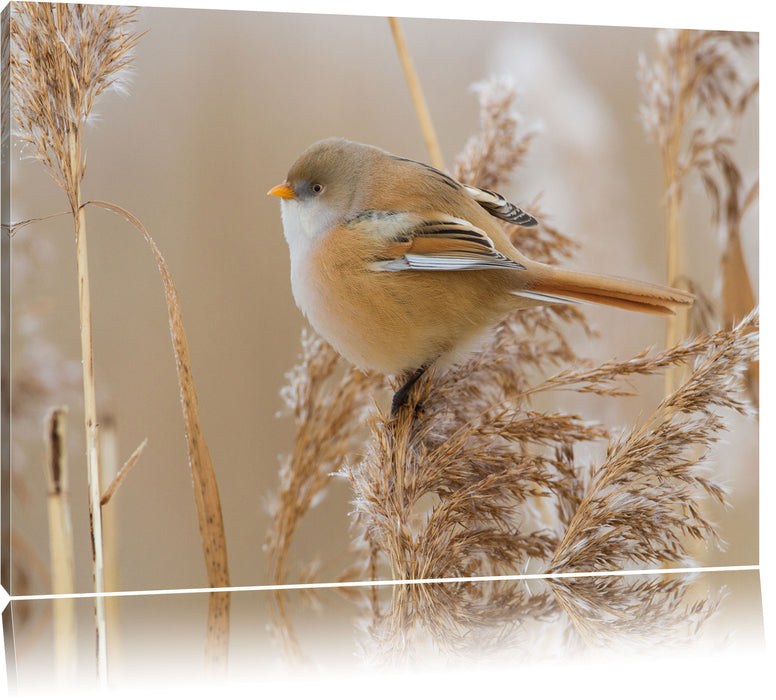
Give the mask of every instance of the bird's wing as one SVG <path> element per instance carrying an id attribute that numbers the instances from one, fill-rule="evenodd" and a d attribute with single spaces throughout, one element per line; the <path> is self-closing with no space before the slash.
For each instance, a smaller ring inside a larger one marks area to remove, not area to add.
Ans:
<path id="1" fill-rule="evenodd" d="M 493 242 L 485 232 L 466 220 L 440 215 L 418 222 L 408 222 L 407 227 L 398 227 L 381 252 L 379 259 L 373 263 L 372 268 L 381 271 L 424 270 L 482 270 L 498 268 L 525 269 L 523 265 L 509 258 L 494 248 Z"/>
<path id="2" fill-rule="evenodd" d="M 467 185 L 463 185 L 464 189 L 485 209 L 492 215 L 505 221 L 516 224 L 523 227 L 534 227 L 538 225 L 537 219 L 517 206 L 509 202 L 500 195 L 489 190 L 474 187 Z"/>

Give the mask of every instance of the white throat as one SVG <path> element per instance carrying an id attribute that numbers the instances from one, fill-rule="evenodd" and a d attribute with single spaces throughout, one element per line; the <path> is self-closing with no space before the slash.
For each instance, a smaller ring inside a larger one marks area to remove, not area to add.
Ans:
<path id="1" fill-rule="evenodd" d="M 308 266 L 311 254 L 319 241 L 338 223 L 336 213 L 329 207 L 316 200 L 301 201 L 284 198 L 281 202 L 281 210 L 284 234 L 288 244 L 290 256 L 292 289 L 297 305 L 307 316 L 312 300 Z"/>
<path id="2" fill-rule="evenodd" d="M 281 211 L 284 233 L 291 252 L 292 261 L 296 255 L 305 255 L 317 241 L 336 225 L 336 214 L 332 209 L 318 201 L 313 200 L 303 201 L 284 199 L 281 203 Z"/>

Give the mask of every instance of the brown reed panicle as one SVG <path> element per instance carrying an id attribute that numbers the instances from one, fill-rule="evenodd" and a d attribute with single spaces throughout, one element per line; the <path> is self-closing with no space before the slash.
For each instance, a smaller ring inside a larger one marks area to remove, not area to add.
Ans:
<path id="1" fill-rule="evenodd" d="M 524 659 L 531 657 L 535 629 L 530 623 L 552 624 L 558 617 L 558 604 L 548 590 L 533 594 L 522 581 L 502 580 L 496 581 L 421 583 L 396 587 L 383 615 L 373 617 L 364 630 L 365 635 L 359 642 L 361 655 L 377 666 L 391 666 L 413 661 L 429 650 L 442 652 L 443 656 L 458 655 L 479 658 L 491 658 L 496 654 L 513 652 L 518 647 Z"/>
<path id="2" fill-rule="evenodd" d="M 550 443 L 557 441 L 546 497 L 557 509 L 555 532 L 559 532 L 550 558 L 537 547 L 529 552 L 524 539 L 482 541 L 483 548 L 491 548 L 472 575 L 496 572 L 491 557 L 508 560 L 503 551 L 514 547 L 533 558 L 549 573 L 623 568 L 666 561 L 680 563 L 687 558 L 687 539 L 720 543 L 715 527 L 702 514 L 702 496 L 725 502 L 724 490 L 704 475 L 699 447 L 709 449 L 725 426 L 718 409 L 746 412 L 748 407 L 737 397 L 741 373 L 757 352 L 757 318 L 755 313 L 732 330 L 714 333 L 648 357 L 645 352 L 625 362 L 609 361 L 598 367 L 565 369 L 524 393 L 566 389 L 615 397 L 633 393 L 619 384 L 637 374 L 658 373 L 674 363 L 696 361 L 694 370 L 679 391 L 664 400 L 647 422 L 610 444 L 606 460 L 587 477 L 574 462 L 572 434 L 549 431 L 543 437 Z M 364 648 L 371 657 L 384 663 L 408 660 L 429 645 L 444 653 L 483 654 L 495 640 L 494 650 L 519 648 L 529 655 L 537 640 L 545 639 L 555 624 L 565 629 L 565 646 L 569 653 L 599 649 L 687 643 L 719 608 L 723 595 L 694 590 L 694 580 L 685 576 L 662 578 L 613 577 L 546 580 L 540 592 L 529 592 L 522 581 L 422 583 L 398 587 L 383 613 L 373 607 Z M 400 532 L 406 542 L 395 543 L 385 525 L 372 538 L 390 538 L 383 548 L 404 547 L 403 553 L 429 562 L 429 554 L 412 539 L 418 527 L 407 526 Z M 445 513 L 440 504 L 435 510 L 449 521 L 440 528 L 468 534 L 468 518 Z M 377 517 L 386 524 L 397 517 L 388 505 Z M 550 428 L 547 415 L 534 414 L 539 431 Z M 473 552 L 458 553 L 454 550 L 445 554 L 466 562 Z M 435 456 L 429 454 L 423 466 L 436 470 Z M 428 527 L 417 539 L 437 535 Z M 543 623 L 538 629 L 525 626 L 531 620 Z M 473 537 L 461 549 L 478 546 Z M 450 547 L 437 537 L 432 545 Z M 472 509 L 482 507 L 474 498 L 470 499 Z M 455 492 L 440 499 L 461 498 Z M 517 459 L 537 459 L 533 453 Z M 437 569 L 438 576 L 451 574 Z M 513 551 L 513 564 L 520 560 Z"/>
<path id="3" fill-rule="evenodd" d="M 394 579 L 413 580 L 511 574 L 531 568 L 543 571 L 611 569 L 638 562 L 681 561 L 686 555 L 679 533 L 705 541 L 720 541 L 714 526 L 702 516 L 701 497 L 724 500 L 723 490 L 705 475 L 695 447 L 710 447 L 725 424 L 714 408 L 744 410 L 734 391 L 742 368 L 757 352 L 756 316 L 735 328 L 691 340 L 657 353 L 642 352 L 627 360 L 612 360 L 595 366 L 578 357 L 565 337 L 565 327 L 573 323 L 589 330 L 578 306 L 560 306 L 522 310 L 507 317 L 480 350 L 453 368 L 433 368 L 414 386 L 410 400 L 418 410 L 403 410 L 394 418 L 379 410 L 368 414 L 369 439 L 362 460 L 344 459 L 339 474 L 349 480 L 354 494 L 353 520 L 372 579 L 384 574 Z M 567 582 L 556 592 L 529 595 L 515 581 L 483 586 L 471 582 L 419 583 L 396 587 L 386 607 L 375 590 L 362 589 L 364 609 L 371 611 L 369 647 L 411 653 L 412 639 L 430 636 L 436 645 L 462 646 L 490 614 L 503 635 L 524 616 L 575 615 L 595 592 L 582 585 L 579 599 L 573 600 L 575 585 Z M 529 403 L 536 394 L 565 389 L 615 398 L 634 393 L 629 383 L 634 376 L 654 374 L 697 358 L 695 370 L 679 391 L 666 398 L 648 422 L 613 440 L 607 427 L 560 411 L 536 411 Z M 496 100 L 499 87 L 485 92 L 486 129 L 494 130 L 469 143 L 513 144 L 515 153 L 495 155 L 489 148 L 469 146 L 470 159 L 486 153 L 496 162 L 514 164 L 524 153 L 509 107 L 513 98 Z M 651 610 L 648 600 L 664 600 L 669 619 L 681 585 L 668 586 L 661 598 L 661 583 L 634 586 L 622 584 L 618 604 L 624 613 Z M 541 224 L 538 231 L 510 230 L 524 249 L 533 245 L 546 261 L 556 261 L 572 252 L 571 239 Z M 608 439 L 608 456 L 589 474 L 575 460 L 576 445 Z M 688 608 L 688 615 L 700 625 L 715 604 L 710 599 Z M 482 171 L 478 163 L 457 162 L 457 173 Z M 510 174 L 505 172 L 487 183 L 497 190 Z M 546 505 L 537 518 L 536 503 Z M 511 128 L 512 142 L 502 135 Z M 501 106 L 492 112 L 490 99 Z M 402 378 L 390 379 L 395 388 Z"/>
<path id="4" fill-rule="evenodd" d="M 608 649 L 621 653 L 624 648 L 659 648 L 662 654 L 667 647 L 686 644 L 692 640 L 719 608 L 725 595 L 724 591 L 711 594 L 692 591 L 697 582 L 695 576 L 680 576 L 598 577 L 551 579 L 547 584 L 563 614 L 559 617 L 565 626 L 564 645 L 571 654 Z"/>
<path id="5" fill-rule="evenodd" d="M 524 531 L 519 527 L 521 506 L 563 488 L 556 464 L 555 445 L 597 440 L 607 435 L 605 429 L 575 416 L 529 410 L 524 402 L 530 374 L 577 359 L 563 332 L 562 323 L 585 323 L 578 308 L 557 305 L 512 313 L 496 328 L 488 344 L 456 367 L 432 369 L 418 384 L 412 398 L 423 406 L 419 412 L 404 411 L 394 420 L 382 415 L 370 417 L 371 438 L 366 458 L 359 464 L 348 463 L 341 472 L 352 483 L 356 514 L 369 542 L 378 544 L 394 579 L 422 579 L 514 571 L 529 559 L 547 559 L 556 544 L 555 535 L 545 528 Z M 487 172 L 487 187 L 500 188 L 524 155 L 530 138 L 518 136 L 519 121 L 510 109 L 516 93 L 508 83 L 494 81 L 480 88 L 483 133 L 468 142 L 465 157 L 458 158 L 454 172 L 465 181 L 465 173 Z M 559 248 L 566 248 L 567 237 L 546 233 L 544 245 L 556 240 Z"/>
<path id="6" fill-rule="evenodd" d="M 281 393 L 285 406 L 285 412 L 293 418 L 296 428 L 293 453 L 284 456 L 280 472 L 280 489 L 269 505 L 273 523 L 267 535 L 266 549 L 271 563 L 271 581 L 276 584 L 284 583 L 288 574 L 286 562 L 293 535 L 300 520 L 322 495 L 333 476 L 348 459 L 356 459 L 362 446 L 364 417 L 374 403 L 373 395 L 385 383 L 381 375 L 364 373 L 347 365 L 328 344 L 316 334 L 305 329 L 301 338 L 301 352 L 299 362 L 287 375 L 287 383 Z"/>
<path id="7" fill-rule="evenodd" d="M 683 358 L 693 344 L 697 353 L 694 366 L 687 379 L 676 391 L 663 399 L 654 412 L 645 422 L 609 444 L 605 461 L 592 470 L 590 483 L 549 563 L 548 572 L 589 571 L 626 568 L 634 563 L 650 565 L 664 561 L 683 562 L 687 556 L 687 539 L 722 543 L 714 525 L 703 516 L 700 500 L 704 494 L 722 503 L 726 502 L 724 489 L 707 477 L 702 468 L 705 456 L 727 425 L 719 410 L 730 410 L 746 414 L 748 407 L 737 394 L 747 363 L 756 359 L 758 351 L 758 314 L 754 312 L 731 330 L 722 330 L 676 349 L 676 358 Z M 662 354 L 660 365 L 673 354 L 670 350 Z"/>
<path id="8" fill-rule="evenodd" d="M 512 109 L 517 96 L 517 90 L 512 80 L 506 77 L 500 77 L 477 83 L 472 86 L 480 104 L 480 132 L 470 138 L 455 161 L 452 174 L 458 181 L 488 189 L 504 186 L 511 174 L 522 161 L 536 135 L 536 131 L 519 131 L 521 119 Z"/>
<path id="9" fill-rule="evenodd" d="M 692 283 L 684 273 L 682 259 L 682 239 L 679 216 L 685 182 L 690 173 L 697 175 L 704 186 L 712 208 L 712 222 L 721 232 L 720 278 L 721 282 L 720 316 L 728 329 L 751 311 L 756 304 L 755 295 L 744 260 L 741 245 L 741 222 L 758 197 L 758 180 L 745 189 L 742 175 L 730 149 L 735 145 L 741 117 L 759 92 L 759 80 L 747 74 L 742 65 L 746 55 L 755 49 L 759 36 L 750 33 L 714 31 L 664 30 L 658 33 L 657 59 L 651 64 L 641 55 L 639 77 L 643 95 L 642 120 L 646 131 L 659 147 L 666 186 L 668 255 L 667 276 L 670 284 Z M 687 313 L 667 320 L 667 346 L 675 344 L 687 331 Z M 755 364 L 750 370 L 748 380 L 751 394 L 757 399 L 759 369 Z M 666 376 L 666 393 L 676 388 L 677 377 L 670 371 Z"/>
<path id="10" fill-rule="evenodd" d="M 478 98 L 480 109 L 480 132 L 469 139 L 453 165 L 452 175 L 459 181 L 488 189 L 503 188 L 508 184 L 514 171 L 522 162 L 537 135 L 537 131 L 527 130 L 522 127 L 521 118 L 512 108 L 519 94 L 511 78 L 503 76 L 474 84 L 472 88 Z M 514 244 L 527 256 L 541 262 L 556 264 L 576 251 L 577 243 L 554 227 L 541 210 L 539 200 L 535 199 L 525 207 L 541 222 L 537 228 L 528 229 L 512 224 L 501 223 Z"/>
<path id="11" fill-rule="evenodd" d="M 114 6 L 84 5 L 55 5 L 51 3 L 13 3 L 11 15 L 11 32 L 14 44 L 11 53 L 11 69 L 14 98 L 14 113 L 17 123 L 16 134 L 65 192 L 75 212 L 80 205 L 75 196 L 85 172 L 85 158 L 76 164 L 73 159 L 82 153 L 81 136 L 97 97 L 108 88 L 122 88 L 140 34 L 130 31 L 139 10 Z"/>
<path id="12" fill-rule="evenodd" d="M 726 592 L 704 590 L 694 575 L 655 575 L 566 578 L 533 581 L 530 588 L 521 580 L 420 583 L 396 587 L 383 615 L 372 616 L 359 641 L 360 652 L 370 663 L 382 667 L 417 662 L 425 664 L 437 657 L 497 660 L 501 654 L 512 661 L 517 650 L 522 662 L 545 661 L 549 642 L 552 655 L 561 653 L 567 658 L 610 651 L 621 655 L 624 649 L 647 650 L 658 647 L 663 654 L 667 648 L 687 645 L 695 638 L 721 605 Z"/>

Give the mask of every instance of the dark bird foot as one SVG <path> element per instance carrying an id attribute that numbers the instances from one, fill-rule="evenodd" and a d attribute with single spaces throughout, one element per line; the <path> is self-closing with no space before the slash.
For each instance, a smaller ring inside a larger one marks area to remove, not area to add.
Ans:
<path id="1" fill-rule="evenodd" d="M 397 416 L 399 411 L 404 405 L 408 403 L 409 395 L 411 389 L 426 370 L 429 365 L 424 365 L 413 373 L 410 377 L 395 393 L 392 400 L 391 417 L 394 420 Z M 422 409 L 422 403 L 418 401 L 413 408 L 416 413 Z"/>

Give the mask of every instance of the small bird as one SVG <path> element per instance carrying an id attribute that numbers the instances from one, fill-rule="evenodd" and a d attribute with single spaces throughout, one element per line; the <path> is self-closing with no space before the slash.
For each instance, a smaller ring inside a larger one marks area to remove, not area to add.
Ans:
<path id="1" fill-rule="evenodd" d="M 283 227 L 290 253 L 292 290 L 297 305 L 317 332 L 357 368 L 409 377 L 393 397 L 392 413 L 395 417 L 413 385 L 431 365 L 441 359 L 455 361 L 476 347 L 485 334 L 514 309 L 550 303 L 591 302 L 648 313 L 670 315 L 675 308 L 692 304 L 694 297 L 686 291 L 614 277 L 566 270 L 531 260 L 517 251 L 498 220 L 526 227 L 537 226 L 537 219 L 494 192 L 461 183 L 429 165 L 391 154 L 379 148 L 339 138 L 327 138 L 308 147 L 291 167 L 285 181 L 267 192 L 280 198 Z"/>

